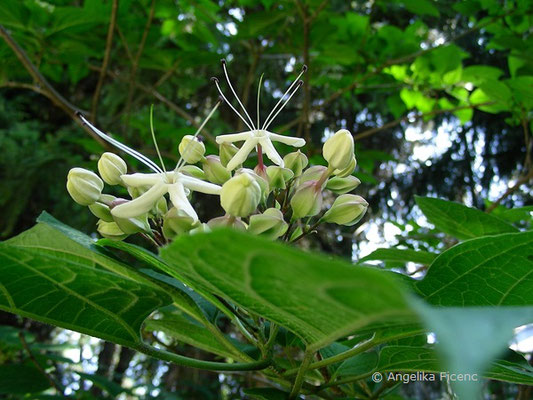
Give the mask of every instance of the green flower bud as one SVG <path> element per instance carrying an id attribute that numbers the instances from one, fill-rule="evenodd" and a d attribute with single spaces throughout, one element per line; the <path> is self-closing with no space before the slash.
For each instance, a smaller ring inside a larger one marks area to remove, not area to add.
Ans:
<path id="1" fill-rule="evenodd" d="M 250 216 L 250 223 L 248 227 L 248 232 L 257 235 L 261 235 L 272 240 L 276 239 L 285 234 L 288 228 L 288 224 L 284 221 L 283 216 L 280 210 L 273 208 L 269 208 L 262 214 L 258 214 Z"/>
<path id="2" fill-rule="evenodd" d="M 232 217 L 228 215 L 226 216 L 214 218 L 208 221 L 208 227 L 211 228 L 225 227 L 229 227 L 240 230 L 246 230 L 247 227 L 245 223 L 239 218 Z"/>
<path id="3" fill-rule="evenodd" d="M 102 178 L 104 182 L 110 185 L 117 185 L 121 183 L 121 175 L 127 174 L 127 166 L 125 162 L 122 158 L 115 154 L 110 152 L 106 152 L 101 155 L 97 165 L 99 173 Z"/>
<path id="4" fill-rule="evenodd" d="M 305 182 L 298 187 L 292 197 L 290 202 L 293 212 L 292 220 L 293 220 L 308 216 L 314 216 L 320 212 L 322 205 L 322 197 L 321 188 L 316 180 L 311 180 L 306 182 Z"/>
<path id="5" fill-rule="evenodd" d="M 111 215 L 109 206 L 103 203 L 99 202 L 96 202 L 88 206 L 93 215 L 106 222 L 112 222 L 114 221 L 112 215 Z"/>
<path id="6" fill-rule="evenodd" d="M 123 232 L 115 222 L 107 222 L 100 219 L 97 223 L 97 230 L 102 237 L 118 241 L 125 239 L 128 235 Z"/>
<path id="7" fill-rule="evenodd" d="M 269 184 L 267 180 L 259 175 L 253 170 L 249 169 L 242 168 L 238 170 L 237 171 L 235 175 L 236 176 L 243 173 L 247 173 L 253 177 L 259 185 L 261 190 L 261 198 L 260 202 L 264 202 L 270 193 Z"/>
<path id="8" fill-rule="evenodd" d="M 285 168 L 287 168 L 293 171 L 295 178 L 301 175 L 303 170 L 308 164 L 308 159 L 306 155 L 302 153 L 298 149 L 298 151 L 287 154 L 283 159 Z"/>
<path id="9" fill-rule="evenodd" d="M 202 167 L 203 167 L 203 171 L 207 180 L 215 184 L 223 184 L 231 178 L 231 172 L 226 169 L 222 164 L 219 157 L 214 155 L 210 155 L 205 158 Z"/>
<path id="10" fill-rule="evenodd" d="M 330 168 L 335 169 L 344 170 L 349 166 L 354 155 L 354 142 L 351 134 L 347 129 L 342 129 L 338 131 L 324 143 L 323 152 L 324 159 L 328 162 Z"/>
<path id="11" fill-rule="evenodd" d="M 204 157 L 205 151 L 205 146 L 198 138 L 191 135 L 185 135 L 182 139 L 179 145 L 178 149 L 181 156 L 186 162 L 190 164 L 194 164 L 200 161 Z"/>
<path id="12" fill-rule="evenodd" d="M 328 222 L 335 223 L 339 225 L 351 226 L 360 221 L 365 214 L 368 208 L 368 204 L 365 199 L 358 195 L 344 194 L 336 199 L 331 207 L 324 215 L 321 219 L 324 222 Z"/>
<path id="13" fill-rule="evenodd" d="M 269 166 L 266 170 L 266 175 L 267 173 L 269 185 L 271 189 L 277 188 L 280 189 L 286 189 L 286 182 L 295 176 L 294 175 L 293 171 L 289 169 L 276 166 Z"/>
<path id="14" fill-rule="evenodd" d="M 159 199 L 154 208 L 155 212 L 155 215 L 163 215 L 167 213 L 168 211 L 168 204 L 166 199 L 164 196 Z"/>
<path id="15" fill-rule="evenodd" d="M 220 144 L 219 149 L 220 161 L 224 167 L 226 167 L 228 163 L 235 155 L 238 152 L 239 148 L 232 144 L 228 142 L 225 142 Z"/>
<path id="16" fill-rule="evenodd" d="M 220 198 L 221 204 L 224 210 L 230 215 L 236 217 L 246 217 L 255 211 L 261 199 L 261 188 L 256 179 L 250 174 L 250 173 L 244 172 L 235 176 L 226 182 L 222 187 Z"/>
<path id="17" fill-rule="evenodd" d="M 361 182 L 359 179 L 351 175 L 345 177 L 334 177 L 328 180 L 326 188 L 337 194 L 344 194 L 349 192 L 353 190 L 359 186 Z"/>
<path id="18" fill-rule="evenodd" d="M 147 213 L 138 217 L 130 218 L 119 218 L 113 215 L 114 221 L 123 232 L 127 234 L 133 234 L 141 232 L 151 233 L 151 229 L 147 217 Z"/>
<path id="19" fill-rule="evenodd" d="M 356 167 L 357 164 L 355 156 L 353 156 L 351 161 L 347 168 L 346 168 L 343 170 L 338 170 L 338 169 L 333 172 L 333 174 L 339 177 L 345 177 L 351 175 L 354 171 Z"/>
<path id="20" fill-rule="evenodd" d="M 67 183 L 67 190 L 76 203 L 86 206 L 93 204 L 100 198 L 104 184 L 101 178 L 91 171 L 81 168 L 73 168 L 68 172 Z"/>
<path id="21" fill-rule="evenodd" d="M 176 236 L 187 232 L 199 226 L 200 222 L 192 217 L 183 210 L 179 210 L 173 207 L 166 213 L 163 219 L 163 232 L 164 236 L 168 239 L 172 239 Z"/>
<path id="22" fill-rule="evenodd" d="M 309 181 L 314 180 L 318 181 L 323 175 L 327 171 L 327 167 L 318 165 L 320 166 L 313 166 L 304 171 L 302 175 L 300 177 L 298 182 L 303 183 Z"/>
<path id="23" fill-rule="evenodd" d="M 198 167 L 194 165 L 187 165 L 183 166 L 179 169 L 183 174 L 194 177 L 203 180 L 207 179 L 206 178 L 206 176 L 203 170 Z"/>

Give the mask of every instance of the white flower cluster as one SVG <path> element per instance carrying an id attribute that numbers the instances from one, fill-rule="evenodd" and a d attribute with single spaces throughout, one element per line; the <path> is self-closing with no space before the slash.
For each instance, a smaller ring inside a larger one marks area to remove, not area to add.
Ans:
<path id="1" fill-rule="evenodd" d="M 300 226 L 302 217 L 308 220 L 322 212 L 323 191 L 327 190 L 340 195 L 323 215 L 317 219 L 317 223 L 328 222 L 343 225 L 352 225 L 361 220 L 369 204 L 360 196 L 348 194 L 361 183 L 352 174 L 356 166 L 353 138 L 349 131 L 341 129 L 326 141 L 322 152 L 328 166 L 308 166 L 307 157 L 299 150 L 281 157 L 272 142 L 278 142 L 295 147 L 305 146 L 305 139 L 285 136 L 267 131 L 271 124 L 302 84 L 300 78 L 306 70 L 305 66 L 262 124 L 259 119 L 259 90 L 257 124 L 254 123 L 233 89 L 223 59 L 222 66 L 230 89 L 244 112 L 245 118 L 234 108 L 224 95 L 217 79 L 213 79 L 222 98 L 243 121 L 249 131 L 218 136 L 219 155 L 205 155 L 206 148 L 197 135 L 217 109 L 218 103 L 195 134 L 183 137 L 178 147 L 181 158 L 173 171 L 166 171 L 161 159 L 161 167 L 143 155 L 119 142 L 99 130 L 80 114 L 80 118 L 98 135 L 116 147 L 145 164 L 153 172 L 128 174 L 126 162 L 116 154 L 105 152 L 98 161 L 98 174 L 81 168 L 71 168 L 67 180 L 67 190 L 76 202 L 89 208 L 98 218 L 98 231 L 104 237 L 121 240 L 131 234 L 142 232 L 161 245 L 180 234 L 206 231 L 215 226 L 231 226 L 274 239 L 284 236 L 288 241 L 305 231 Z M 217 196 L 226 214 L 202 224 L 190 199 L 193 191 Z M 118 198 L 103 193 L 104 182 L 109 185 L 120 185 L 127 189 L 131 199 Z M 241 167 L 255 149 L 259 161 L 253 170 Z M 274 165 L 266 166 L 263 161 L 263 153 Z M 234 142 L 243 142 L 239 149 Z M 288 232 L 291 225 L 299 227 Z"/>

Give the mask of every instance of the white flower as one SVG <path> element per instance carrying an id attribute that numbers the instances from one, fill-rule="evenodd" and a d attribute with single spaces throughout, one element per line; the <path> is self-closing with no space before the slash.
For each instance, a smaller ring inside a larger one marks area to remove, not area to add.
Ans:
<path id="1" fill-rule="evenodd" d="M 119 218 L 130 218 L 138 216 L 150 211 L 161 197 L 168 193 L 171 201 L 173 205 L 176 209 L 185 211 L 195 221 L 199 220 L 197 214 L 187 198 L 188 192 L 193 191 L 218 195 L 221 190 L 220 186 L 183 174 L 177 170 L 172 172 L 152 173 L 147 174 L 139 173 L 120 176 L 125 186 L 140 188 L 149 187 L 151 188 L 140 196 L 132 200 L 114 207 L 111 211 L 112 215 Z"/>
<path id="2" fill-rule="evenodd" d="M 277 165 L 283 167 L 284 163 L 282 158 L 275 148 L 272 142 L 275 141 L 296 147 L 301 147 L 305 145 L 305 140 L 301 138 L 290 137 L 277 134 L 267 131 L 270 125 L 296 92 L 303 82 L 298 80 L 307 69 L 305 65 L 296 79 L 289 87 L 272 110 L 262 125 L 260 124 L 259 113 L 259 100 L 260 96 L 261 80 L 260 80 L 257 99 L 257 125 L 253 122 L 236 93 L 230 81 L 226 68 L 226 61 L 222 60 L 223 69 L 227 81 L 232 93 L 243 110 L 247 118 L 246 120 L 231 104 L 224 95 L 220 88 L 218 78 L 212 78 L 221 96 L 235 113 L 240 117 L 249 130 L 241 133 L 222 135 L 215 137 L 218 144 L 244 141 L 243 145 L 228 163 L 226 167 L 230 172 L 245 161 L 252 150 L 257 148 L 259 153 L 264 151 L 267 157 Z M 288 96 L 285 102 L 282 101 Z"/>
<path id="3" fill-rule="evenodd" d="M 215 137 L 218 144 L 230 142 L 244 141 L 243 145 L 235 155 L 228 163 L 226 168 L 231 171 L 246 160 L 249 154 L 257 145 L 261 145 L 262 149 L 270 160 L 279 166 L 283 167 L 284 165 L 282 158 L 273 145 L 272 140 L 296 147 L 301 147 L 305 145 L 305 140 L 301 138 L 290 137 L 277 134 L 261 129 L 258 130 L 254 129 L 245 132 L 233 134 L 222 135 Z"/>
<path id="4" fill-rule="evenodd" d="M 183 174 L 180 170 L 184 163 L 180 161 L 173 172 L 168 172 L 143 155 L 112 138 L 92 125 L 82 114 L 78 114 L 82 121 L 96 134 L 113 145 L 140 161 L 151 169 L 154 173 L 142 174 L 144 173 L 126 174 L 120 176 L 122 182 L 128 187 L 148 189 L 141 196 L 113 207 L 111 211 L 112 215 L 118 218 L 134 218 L 149 212 L 167 192 L 174 207 L 187 213 L 194 221 L 198 220 L 197 214 L 186 196 L 192 191 L 196 191 L 208 194 L 220 194 L 221 187 L 194 177 Z M 197 131 L 195 137 L 220 104 L 218 102 L 207 118 Z"/>

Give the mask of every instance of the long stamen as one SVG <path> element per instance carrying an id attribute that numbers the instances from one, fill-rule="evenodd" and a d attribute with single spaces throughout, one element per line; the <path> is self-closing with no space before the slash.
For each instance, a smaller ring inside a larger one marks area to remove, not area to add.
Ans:
<path id="1" fill-rule="evenodd" d="M 219 100 L 198 128 L 192 138 L 196 138 L 215 112 L 222 102 Z M 185 161 L 182 155 L 179 160 L 176 166 L 175 171 L 175 172 L 179 172 L 180 169 L 184 166 L 185 162 Z M 192 141 L 185 147 L 184 152 L 185 155 L 191 146 L 192 142 Z"/>
<path id="2" fill-rule="evenodd" d="M 257 99 L 257 128 L 261 127 L 260 126 L 260 95 L 263 77 L 265 75 L 263 74 L 265 73 L 261 74 L 258 86 Z"/>
<path id="3" fill-rule="evenodd" d="M 244 118 L 231 104 L 224 95 L 219 85 L 219 81 L 217 77 L 212 77 L 211 79 L 215 84 L 220 95 L 233 111 L 238 115 L 248 128 L 250 130 L 255 130 Z"/>
<path id="4" fill-rule="evenodd" d="M 262 129 L 267 130 L 277 116 L 289 102 L 294 95 L 303 84 L 303 81 L 300 80 L 297 85 L 294 89 L 293 91 L 287 99 L 281 106 L 274 116 L 268 122 Z"/>
<path id="5" fill-rule="evenodd" d="M 160 161 L 163 170 L 166 174 L 166 171 L 162 157 L 158 147 L 158 144 L 155 135 L 154 127 L 153 122 L 153 111 L 154 107 L 152 103 L 150 110 L 150 126 L 152 137 L 156 151 Z"/>
<path id="6" fill-rule="evenodd" d="M 285 97 L 291 91 L 294 86 L 300 82 L 299 80 L 302 75 L 307 71 L 307 66 L 303 65 L 301 72 L 299 74 L 280 99 L 271 111 L 264 123 L 262 128 L 260 129 L 267 129 L 267 123 L 269 124 L 270 119 L 272 115 L 273 115 L 277 108 L 283 101 Z"/>
<path id="7" fill-rule="evenodd" d="M 260 127 L 255 128 L 254 124 L 246 109 L 240 100 L 233 87 L 229 78 L 229 76 L 227 72 L 226 63 L 225 59 L 222 59 L 221 61 L 223 68 L 224 73 L 228 84 L 231 90 L 248 119 L 254 130 L 259 128 Z"/>
<path id="8" fill-rule="evenodd" d="M 93 125 L 78 111 L 76 114 L 82 121 L 86 125 L 96 134 L 100 137 L 114 146 L 128 154 L 144 164 L 148 167 L 153 171 L 157 173 L 164 173 L 156 164 L 146 157 L 140 153 L 134 150 L 112 138 L 108 135 L 98 129 Z"/>

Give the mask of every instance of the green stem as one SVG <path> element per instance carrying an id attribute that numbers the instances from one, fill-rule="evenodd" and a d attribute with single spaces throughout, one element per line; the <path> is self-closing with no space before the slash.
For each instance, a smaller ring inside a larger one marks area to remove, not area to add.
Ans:
<path id="1" fill-rule="evenodd" d="M 272 359 L 267 359 L 247 363 L 229 363 L 206 361 L 194 359 L 169 352 L 168 351 L 156 348 L 145 343 L 139 343 L 134 349 L 145 354 L 158 359 L 174 363 L 178 365 L 205 370 L 218 371 L 251 371 L 264 369 L 271 365 Z"/>
<path id="2" fill-rule="evenodd" d="M 358 343 L 357 345 L 350 349 L 344 352 L 340 353 L 336 355 L 311 364 L 308 367 L 308 369 L 315 369 L 324 367 L 333 364 L 340 362 L 348 358 L 352 357 L 370 349 L 376 346 L 378 343 L 374 335 L 366 341 Z M 285 371 L 284 376 L 290 376 L 300 371 L 296 368 Z"/>
<path id="3" fill-rule="evenodd" d="M 293 399 L 297 397 L 299 393 L 305 378 L 305 374 L 310 364 L 314 354 L 314 352 L 309 350 L 305 350 L 304 357 L 301 363 L 290 394 L 288 399 Z"/>

